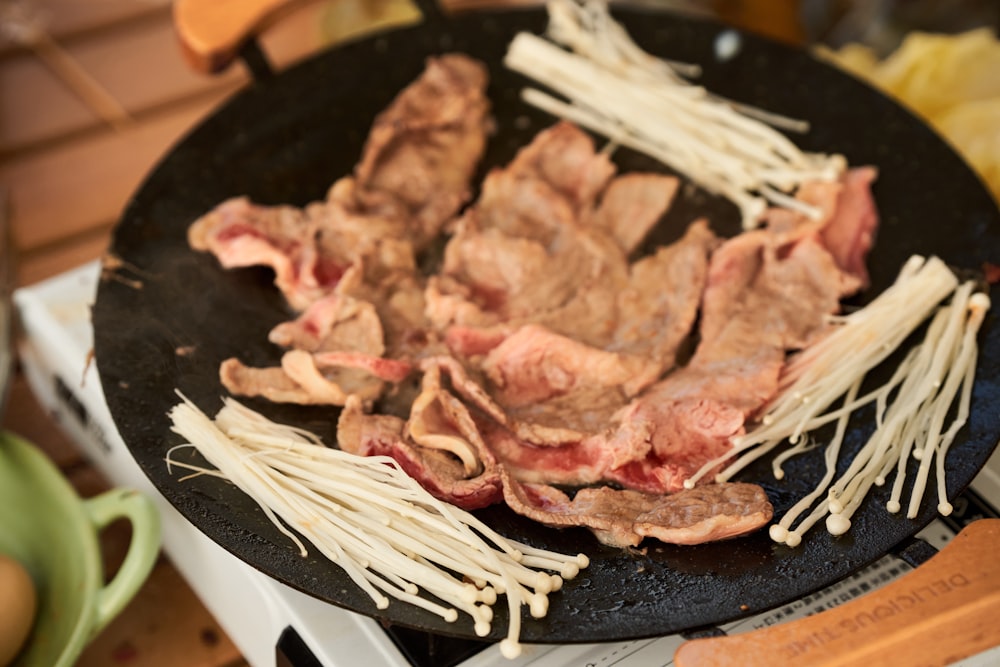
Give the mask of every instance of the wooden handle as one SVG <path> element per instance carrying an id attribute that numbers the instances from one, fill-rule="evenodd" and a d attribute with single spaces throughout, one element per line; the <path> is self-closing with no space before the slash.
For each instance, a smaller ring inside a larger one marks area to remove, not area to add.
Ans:
<path id="1" fill-rule="evenodd" d="M 174 0 L 174 23 L 185 57 L 193 68 L 204 73 L 215 73 L 224 70 L 236 57 L 240 49 L 247 40 L 257 35 L 297 6 L 318 0 Z M 760 0 L 735 2 L 716 0 L 706 4 L 709 13 L 715 12 L 722 20 L 787 41 L 800 43 L 804 37 L 797 23 L 797 0 Z M 436 0 L 425 0 L 435 4 L 448 13 L 505 7 L 540 6 L 545 0 Z M 413 0 L 419 5 L 421 0 Z"/>
<path id="2" fill-rule="evenodd" d="M 220 73 L 236 58 L 243 45 L 301 5 L 320 0 L 175 0 L 173 14 L 175 28 L 184 54 L 192 68 L 203 73 Z M 507 7 L 536 6 L 543 4 L 545 0 L 410 0 L 420 9 L 431 7 L 450 13 Z M 352 0 L 363 3 L 368 0 Z"/>
<path id="3" fill-rule="evenodd" d="M 835 608 L 804 619 L 740 635 L 692 640 L 680 646 L 674 656 L 677 667 L 782 667 L 832 667 L 836 665 L 945 665 L 1000 644 L 1000 560 L 996 556 L 1000 547 L 1000 519 L 983 519 L 970 524 L 947 546 L 921 566 L 880 589 Z"/>
<path id="4" fill-rule="evenodd" d="M 214 73 L 222 71 L 232 62 L 245 42 L 258 34 L 294 8 L 311 0 L 175 0 L 173 7 L 174 25 L 186 58 L 195 70 L 205 73 Z"/>

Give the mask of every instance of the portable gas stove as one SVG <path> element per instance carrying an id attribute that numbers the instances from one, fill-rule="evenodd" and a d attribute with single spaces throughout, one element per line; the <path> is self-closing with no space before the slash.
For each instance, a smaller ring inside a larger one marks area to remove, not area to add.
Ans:
<path id="1" fill-rule="evenodd" d="M 395 627 L 383 627 L 379 622 L 307 596 L 253 569 L 202 534 L 166 501 L 142 472 L 114 428 L 91 356 L 92 336 L 90 310 L 101 270 L 96 261 L 15 293 L 13 298 L 27 336 L 19 350 L 24 370 L 35 395 L 112 483 L 141 490 L 159 504 L 163 522 L 163 543 L 166 554 L 254 667 L 344 667 L 362 664 L 396 667 L 521 667 L 590 666 L 643 667 L 672 664 L 672 655 L 685 638 L 674 636 L 600 644 L 560 645 L 527 645 L 518 660 L 504 659 L 494 644 L 442 637 Z M 720 628 L 730 634 L 770 626 L 828 609 L 881 586 L 910 568 L 895 556 L 889 556 L 823 591 L 777 609 Z M 979 518 L 1000 516 L 1000 452 L 993 457 L 964 495 L 956 501 L 954 515 L 933 522 L 919 537 L 940 549 L 966 524 Z M 1000 663 L 1000 647 L 957 663 L 965 667 L 983 667 Z"/>

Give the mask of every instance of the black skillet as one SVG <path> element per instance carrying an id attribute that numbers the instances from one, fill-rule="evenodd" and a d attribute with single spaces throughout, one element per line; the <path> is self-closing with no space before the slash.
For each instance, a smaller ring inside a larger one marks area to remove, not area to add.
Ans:
<path id="1" fill-rule="evenodd" d="M 168 472 L 163 455 L 177 440 L 170 432 L 166 412 L 177 402 L 176 387 L 211 414 L 220 407 L 219 361 L 234 354 L 250 364 L 273 365 L 280 352 L 267 342 L 266 331 L 290 316 L 266 269 L 223 271 L 212 257 L 189 250 L 184 232 L 193 219 L 227 197 L 246 194 L 258 202 L 303 204 L 323 197 L 329 184 L 352 169 L 373 116 L 421 70 L 425 56 L 449 50 L 465 51 L 489 63 L 492 79 L 490 93 L 498 126 L 484 165 L 501 165 L 552 119 L 523 105 L 518 92 L 527 82 L 499 64 L 509 41 L 518 30 L 543 31 L 545 12 L 535 9 L 432 17 L 423 23 L 337 47 L 276 76 L 260 78 L 234 97 L 170 151 L 127 205 L 109 251 L 122 267 L 101 283 L 93 313 L 96 359 L 108 405 L 128 449 L 162 494 L 192 523 L 227 550 L 273 578 L 326 601 L 391 623 L 449 635 L 475 637 L 466 618 L 452 624 L 399 602 L 380 612 L 338 568 L 313 553 L 304 558 L 244 494 L 209 476 L 183 481 Z M 658 55 L 703 65 L 703 84 L 731 98 L 810 121 L 812 130 L 797 140 L 805 149 L 842 152 L 853 165 L 877 164 L 881 175 L 874 189 L 883 220 L 870 262 L 874 294 L 885 287 L 911 254 L 937 254 L 956 267 L 971 269 L 1000 260 L 1000 213 L 974 174 L 932 131 L 888 99 L 800 51 L 745 34 L 737 57 L 721 63 L 713 45 L 726 26 L 653 11 L 618 7 L 615 12 L 641 45 Z M 936 515 L 933 498 L 914 521 L 884 511 L 885 491 L 876 491 L 855 516 L 853 530 L 839 539 L 814 529 L 795 550 L 772 543 L 765 532 L 726 542 L 689 548 L 646 543 L 640 551 L 601 547 L 585 530 L 549 530 L 495 506 L 478 514 L 507 536 L 563 551 L 588 553 L 593 564 L 554 597 L 545 620 L 524 619 L 523 639 L 534 642 L 592 642 L 696 631 L 790 602 L 839 580 L 890 552 L 897 552 Z M 984 328 L 971 417 L 948 455 L 948 497 L 953 498 L 974 478 L 1000 438 L 1000 330 L 991 314 Z M 696 215 L 707 215 L 722 233 L 738 231 L 733 207 L 690 187 L 656 231 L 656 244 L 674 239 Z M 762 483 L 780 515 L 821 476 L 820 453 L 815 452 L 789 462 L 786 482 L 774 481 L 766 464 L 748 470 L 741 478 Z M 250 405 L 279 420 L 301 424 L 334 443 L 335 409 L 286 406 L 250 401 Z M 856 450 L 871 428 L 871 415 L 860 415 L 847 437 L 847 450 Z M 622 169 L 660 169 L 649 160 L 622 150 L 615 155 Z M 492 639 L 506 633 L 506 607 L 498 604 Z"/>

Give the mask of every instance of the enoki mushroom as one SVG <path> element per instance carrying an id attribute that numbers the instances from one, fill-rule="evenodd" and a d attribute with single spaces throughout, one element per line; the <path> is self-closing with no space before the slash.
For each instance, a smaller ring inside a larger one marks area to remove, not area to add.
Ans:
<path id="1" fill-rule="evenodd" d="M 756 227 L 768 204 L 794 209 L 814 218 L 820 212 L 790 195 L 805 181 L 837 179 L 847 166 L 843 156 L 803 152 L 775 128 L 803 131 L 807 124 L 726 100 L 683 78 L 698 73 L 691 68 L 657 58 L 641 50 L 623 28 L 609 16 L 607 3 L 599 0 L 550 0 L 547 5 L 550 21 L 547 33 L 550 41 L 527 32 L 516 35 L 506 54 L 505 65 L 561 94 L 565 100 L 536 89 L 525 89 L 522 96 L 529 104 L 607 136 L 614 143 L 638 150 L 683 173 L 707 190 L 732 201 L 739 208 L 745 228 Z"/>
<path id="2" fill-rule="evenodd" d="M 939 513 L 950 514 L 944 462 L 950 445 L 968 417 L 977 355 L 976 335 L 990 306 L 988 295 L 976 292 L 973 282 L 960 283 L 940 259 L 913 257 L 907 262 L 894 284 L 864 308 L 836 320 L 835 331 L 791 360 L 783 374 L 779 398 L 775 399 L 754 428 L 734 442 L 734 451 L 705 465 L 687 484 L 693 483 L 737 455 L 715 478 L 722 482 L 787 440 L 794 446 L 772 460 L 775 477 L 782 478 L 784 460 L 811 447 L 807 442 L 809 433 L 827 424 L 835 423 L 835 431 L 824 452 L 826 471 L 818 485 L 769 529 L 773 540 L 797 547 L 806 531 L 825 517 L 826 529 L 837 536 L 850 529 L 850 519 L 873 486 L 883 486 L 894 471 L 895 475 L 887 510 L 899 513 L 908 465 L 913 458 L 919 462 L 907 506 L 907 518 L 918 515 L 932 467 L 935 473 Z M 876 428 L 870 438 L 849 463 L 847 470 L 834 482 L 835 471 L 848 420 L 855 410 L 874 403 Z M 911 348 L 888 381 L 858 398 L 862 383 L 868 372 L 895 351 L 920 325 L 930 319 L 923 341 Z M 795 521 L 808 511 L 804 518 L 793 528 Z"/>
<path id="3" fill-rule="evenodd" d="M 224 399 L 224 405 L 213 421 L 184 396 L 171 411 L 172 429 L 197 449 L 215 469 L 179 462 L 173 456 L 176 446 L 167 454 L 167 465 L 226 478 L 256 501 L 272 522 L 306 555 L 307 549 L 300 535 L 344 571 L 383 610 L 393 598 L 428 610 L 453 623 L 461 610 L 472 617 L 476 634 L 483 637 L 491 632 L 492 606 L 501 594 L 506 596 L 510 619 L 506 638 L 499 644 L 502 654 L 512 659 L 520 653 L 521 606 L 527 606 L 533 618 L 547 614 L 548 593 L 560 590 L 564 579 L 574 578 L 589 563 L 585 555 L 568 556 L 508 540 L 465 511 L 434 498 L 387 456 L 362 457 L 324 446 L 316 435 L 290 426 L 277 424 L 231 399 Z"/>

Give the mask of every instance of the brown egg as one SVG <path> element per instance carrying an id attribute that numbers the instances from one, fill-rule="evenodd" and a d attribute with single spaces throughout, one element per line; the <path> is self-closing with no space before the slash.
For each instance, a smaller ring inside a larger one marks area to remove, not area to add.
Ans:
<path id="1" fill-rule="evenodd" d="M 31 630 L 34 620 L 37 602 L 35 587 L 28 572 L 17 560 L 0 554 L 0 666 L 9 665 L 20 650 Z"/>

